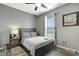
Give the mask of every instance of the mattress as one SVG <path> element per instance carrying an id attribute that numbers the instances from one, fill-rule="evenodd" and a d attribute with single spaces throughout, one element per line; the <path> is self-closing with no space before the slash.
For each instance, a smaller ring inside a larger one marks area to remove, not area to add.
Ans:
<path id="1" fill-rule="evenodd" d="M 22 38 L 22 42 L 21 40 L 22 45 L 24 45 L 24 47 L 25 47 L 29 50 L 31 55 L 35 55 L 35 49 L 37 49 L 52 42 L 54 41 L 54 39 L 50 39 L 46 37 L 41 36 L 37 36 L 37 37 L 26 38 Z"/>

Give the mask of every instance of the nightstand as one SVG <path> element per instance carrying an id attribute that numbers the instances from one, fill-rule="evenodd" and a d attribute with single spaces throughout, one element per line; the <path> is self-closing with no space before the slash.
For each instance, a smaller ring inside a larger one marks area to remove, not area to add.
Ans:
<path id="1" fill-rule="evenodd" d="M 12 48 L 13 48 L 20 45 L 20 39 L 10 39 L 10 45 L 9 43 L 11 49 Z"/>
<path id="2" fill-rule="evenodd" d="M 15 29 L 11 29 L 11 32 L 9 37 L 10 39 L 9 48 L 13 48 L 20 45 L 20 40 L 19 29 L 17 28 L 13 28 Z"/>

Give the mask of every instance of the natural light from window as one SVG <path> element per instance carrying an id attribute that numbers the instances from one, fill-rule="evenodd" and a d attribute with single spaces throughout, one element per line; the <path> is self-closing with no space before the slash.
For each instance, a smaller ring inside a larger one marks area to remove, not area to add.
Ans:
<path id="1" fill-rule="evenodd" d="M 45 16 L 45 37 L 47 37 L 51 38 L 51 37 L 55 38 L 55 23 L 54 16 Z"/>

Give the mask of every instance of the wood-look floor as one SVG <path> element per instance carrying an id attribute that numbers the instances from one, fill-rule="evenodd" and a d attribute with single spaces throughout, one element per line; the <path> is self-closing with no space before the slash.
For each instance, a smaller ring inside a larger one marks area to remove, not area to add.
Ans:
<path id="1" fill-rule="evenodd" d="M 58 48 L 53 48 L 53 49 L 47 52 L 44 56 L 71 56 L 71 54 L 69 54 Z M 10 56 L 11 56 L 11 51 L 9 50 L 7 50 L 7 55 Z M 29 56 L 27 54 L 23 56 Z"/>

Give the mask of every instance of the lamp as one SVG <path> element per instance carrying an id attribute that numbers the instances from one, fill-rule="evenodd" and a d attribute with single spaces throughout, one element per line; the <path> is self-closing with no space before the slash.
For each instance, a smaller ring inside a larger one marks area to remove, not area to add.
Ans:
<path id="1" fill-rule="evenodd" d="M 11 32 L 11 34 L 18 34 L 19 33 L 18 29 L 12 29 Z"/>
<path id="2" fill-rule="evenodd" d="M 11 39 L 18 39 L 19 37 L 19 30 L 17 29 L 12 29 L 11 32 Z"/>

